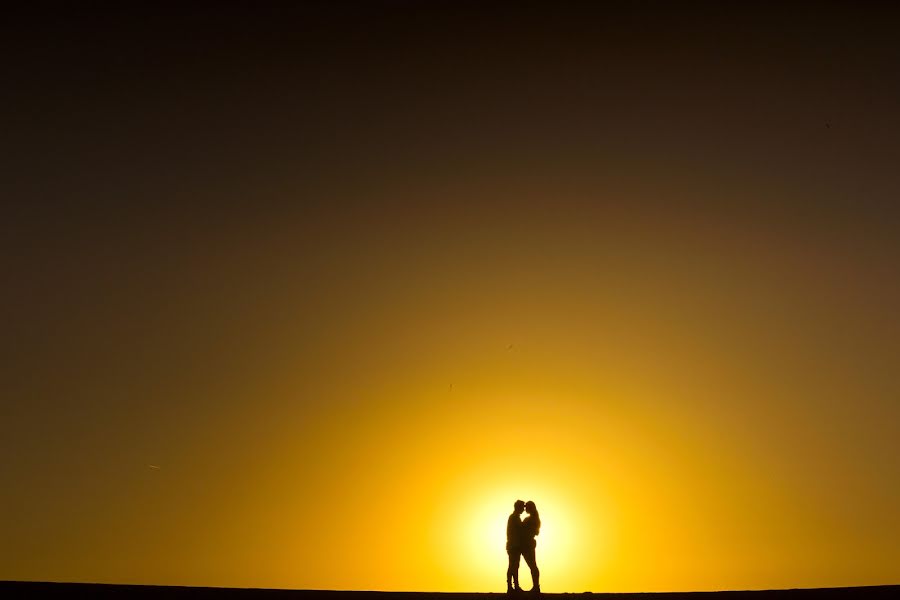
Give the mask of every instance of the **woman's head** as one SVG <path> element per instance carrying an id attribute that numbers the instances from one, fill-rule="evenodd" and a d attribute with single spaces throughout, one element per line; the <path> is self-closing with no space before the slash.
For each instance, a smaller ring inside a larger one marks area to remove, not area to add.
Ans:
<path id="1" fill-rule="evenodd" d="M 525 503 L 525 510 L 528 515 L 524 522 L 528 524 L 528 529 L 531 533 L 532 537 L 538 535 L 541 527 L 541 521 L 535 504 L 532 500 Z"/>

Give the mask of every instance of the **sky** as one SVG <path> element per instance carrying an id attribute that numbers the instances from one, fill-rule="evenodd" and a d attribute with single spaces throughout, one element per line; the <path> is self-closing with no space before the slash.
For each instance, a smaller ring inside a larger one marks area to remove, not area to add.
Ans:
<path id="1" fill-rule="evenodd" d="M 663 591 L 900 584 L 900 169 L 900 46 L 895 40 L 900 18 L 886 3 L 514 3 L 339 1 L 263 5 L 242 2 L 44 6 L 3 19 L 2 180 L 0 334 L 0 579 L 361 590 L 503 591 L 505 524 L 515 499 L 534 500 L 544 523 L 536 544 L 544 592 Z"/>

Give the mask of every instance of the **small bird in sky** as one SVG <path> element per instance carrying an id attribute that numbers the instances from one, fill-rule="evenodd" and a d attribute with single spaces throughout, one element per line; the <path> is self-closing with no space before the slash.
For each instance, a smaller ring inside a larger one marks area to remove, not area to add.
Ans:
<path id="1" fill-rule="evenodd" d="M 157 465 L 153 464 L 147 464 L 148 468 L 156 471 L 161 470 L 161 467 Z"/>
<path id="2" fill-rule="evenodd" d="M 513 344 L 508 344 L 506 348 L 507 352 L 508 351 L 512 350 L 513 346 Z"/>

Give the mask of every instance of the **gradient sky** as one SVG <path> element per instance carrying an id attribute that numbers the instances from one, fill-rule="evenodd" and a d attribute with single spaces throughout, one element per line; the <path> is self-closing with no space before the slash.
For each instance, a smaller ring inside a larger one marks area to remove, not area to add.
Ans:
<path id="1" fill-rule="evenodd" d="M 0 370 L 0 579 L 339 589 L 503 591 L 505 520 L 516 497 L 536 501 L 544 524 L 537 551 L 545 591 L 641 591 L 900 584 L 900 71 L 899 18 L 885 3 L 641 3 L 397 3 L 312 2 L 290 8 L 232 2 L 108 8 L 91 3 L 4 18 L 2 175 L 2 360 Z"/>

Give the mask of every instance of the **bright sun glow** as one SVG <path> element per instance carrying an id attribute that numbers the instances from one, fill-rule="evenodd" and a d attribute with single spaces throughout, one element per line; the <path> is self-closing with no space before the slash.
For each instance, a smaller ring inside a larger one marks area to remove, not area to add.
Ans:
<path id="1" fill-rule="evenodd" d="M 505 533 L 507 519 L 512 510 L 512 503 L 517 497 L 512 490 L 497 490 L 469 509 L 468 513 L 472 517 L 459 539 L 468 568 L 477 581 L 499 582 L 505 572 L 507 558 L 505 552 Z M 537 562 L 546 582 L 569 578 L 568 572 L 578 552 L 577 527 L 570 508 L 559 498 L 544 494 L 521 499 L 534 499 L 541 515 L 542 525 L 537 541 Z M 526 589 L 531 588 L 530 573 L 523 560 L 520 567 L 520 581 Z"/>
<path id="2" fill-rule="evenodd" d="M 451 542 L 453 555 L 459 556 L 460 577 L 471 583 L 472 589 L 502 589 L 507 563 L 505 549 L 507 520 L 513 509 L 515 499 L 534 500 L 540 514 L 542 525 L 537 540 L 536 559 L 541 572 L 542 589 L 546 591 L 564 591 L 581 581 L 588 568 L 584 561 L 589 540 L 583 536 L 594 536 L 596 522 L 584 520 L 588 515 L 558 490 L 539 485 L 498 483 L 474 488 L 472 494 L 459 499 L 453 510 L 456 514 L 465 515 L 464 523 L 458 527 Z M 519 571 L 521 585 L 527 590 L 532 586 L 530 572 L 523 559 Z M 602 560 L 602 548 L 591 547 L 591 563 Z"/>

